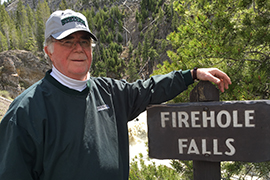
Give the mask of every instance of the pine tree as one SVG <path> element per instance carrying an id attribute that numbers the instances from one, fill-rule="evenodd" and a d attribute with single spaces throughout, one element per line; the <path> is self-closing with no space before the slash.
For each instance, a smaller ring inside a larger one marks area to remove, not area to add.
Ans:
<path id="1" fill-rule="evenodd" d="M 25 49 L 30 50 L 26 48 L 26 44 L 29 43 L 29 39 L 33 39 L 32 34 L 31 26 L 28 20 L 27 13 L 24 6 L 23 7 L 22 1 L 19 1 L 16 12 L 16 26 L 17 32 L 19 39 L 19 43 L 18 48 L 21 49 Z"/>
<path id="2" fill-rule="evenodd" d="M 120 32 L 118 32 L 117 37 L 118 42 L 121 43 L 123 42 L 123 38 Z"/>
<path id="3" fill-rule="evenodd" d="M 8 45 L 6 37 L 3 35 L 1 31 L 0 32 L 0 52 L 8 50 Z"/>
<path id="4" fill-rule="evenodd" d="M 4 5 L 0 5 L 0 29 L 5 37 L 6 37 L 8 45 L 8 49 L 10 49 L 15 46 L 13 44 L 14 40 L 12 40 L 12 36 L 11 35 L 13 34 L 12 31 L 17 28 L 15 28 L 14 22 L 9 15 L 5 9 Z M 17 37 L 15 36 L 13 35 L 13 37 Z"/>
<path id="5" fill-rule="evenodd" d="M 9 49 L 18 49 L 19 45 L 19 37 L 17 33 L 16 26 L 14 22 L 15 21 L 11 21 L 9 24 L 9 27 L 7 28 L 10 28 L 8 33 L 9 35 L 9 39 L 10 45 Z"/>
<path id="6" fill-rule="evenodd" d="M 4 23 L 3 22 L 2 27 L 4 33 L 2 34 L 6 37 L 8 49 L 10 49 L 10 36 L 9 29 L 10 29 L 8 25 L 8 23 Z"/>
<path id="7" fill-rule="evenodd" d="M 65 0 L 61 0 L 60 4 L 59 5 L 59 10 L 64 10 L 68 9 L 67 4 Z M 84 2 L 84 1 L 83 0 L 83 2 Z"/>
<path id="8" fill-rule="evenodd" d="M 109 30 L 107 37 L 106 36 L 106 41 L 108 44 L 112 42 L 113 39 L 112 34 Z"/>
<path id="9" fill-rule="evenodd" d="M 44 28 L 45 28 L 42 18 L 41 19 L 42 13 L 39 11 L 41 11 L 38 7 L 37 14 L 37 34 L 36 32 L 37 36 L 36 35 L 37 39 L 37 43 L 38 49 L 40 52 L 43 48 L 44 36 Z"/>
<path id="10" fill-rule="evenodd" d="M 37 13 L 37 33 L 36 38 L 39 52 L 40 51 L 44 50 L 43 49 L 44 36 L 45 28 L 45 24 L 50 15 L 50 10 L 46 1 L 42 2 L 44 3 L 40 3 L 38 4 Z"/>
<path id="11" fill-rule="evenodd" d="M 89 28 L 92 32 L 95 25 L 93 24 L 94 22 L 93 18 L 92 13 L 89 9 L 85 10 L 81 13 L 84 14 L 87 19 L 89 27 Z"/>
<path id="12" fill-rule="evenodd" d="M 142 58 L 144 63 L 148 61 L 149 53 L 150 46 L 149 41 L 149 39 L 147 38 L 145 38 L 143 44 L 143 46 L 142 51 L 143 49 L 142 54 Z"/>
<path id="13" fill-rule="evenodd" d="M 26 12 L 28 20 L 28 22 L 31 28 L 32 28 L 31 32 L 32 32 L 33 35 L 34 33 L 34 31 L 33 31 L 36 27 L 35 23 L 36 21 L 35 14 L 29 5 L 27 4 Z"/>
<path id="14" fill-rule="evenodd" d="M 138 44 L 138 48 L 137 48 L 139 56 L 141 53 L 142 55 L 142 45 L 140 41 Z"/>
<path id="15" fill-rule="evenodd" d="M 106 39 L 106 35 L 105 31 L 103 27 L 101 27 L 101 29 L 98 35 L 99 39 L 99 40 L 101 43 L 105 43 Z"/>
<path id="16" fill-rule="evenodd" d="M 127 74 L 129 77 L 128 81 L 131 82 L 135 81 L 135 80 L 139 79 L 138 73 L 137 71 L 136 64 L 133 58 L 131 59 L 130 60 L 128 64 L 128 67 Z"/>

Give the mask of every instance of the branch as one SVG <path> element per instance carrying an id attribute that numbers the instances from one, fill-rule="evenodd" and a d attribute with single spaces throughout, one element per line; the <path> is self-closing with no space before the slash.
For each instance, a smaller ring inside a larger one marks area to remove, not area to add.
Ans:
<path id="1" fill-rule="evenodd" d="M 212 59 L 210 58 L 217 59 L 226 59 L 236 61 L 243 61 L 241 60 L 247 61 L 251 61 L 260 63 L 264 62 L 256 59 L 239 59 L 229 58 L 231 57 L 228 58 L 224 57 L 226 58 L 218 57 L 205 57 L 208 59 Z M 219 61 L 221 62 L 224 60 Z"/>
<path id="2" fill-rule="evenodd" d="M 269 56 L 259 51 L 255 51 L 257 50 L 254 51 L 244 52 L 248 54 L 248 53 L 253 54 L 253 53 L 260 54 L 266 57 L 267 58 L 269 58 Z"/>
<path id="3" fill-rule="evenodd" d="M 108 18 L 108 19 L 103 22 L 105 23 L 111 19 L 112 18 Z"/>
<path id="4" fill-rule="evenodd" d="M 155 19 L 151 22 L 149 26 L 153 24 L 157 19 L 158 18 Z M 142 32 L 149 27 L 147 25 L 142 31 L 141 29 Z"/>
<path id="5" fill-rule="evenodd" d="M 262 63 L 262 61 L 255 59 L 241 59 L 245 61 L 250 61 Z M 224 58 L 227 59 L 236 61 L 240 61 L 242 60 L 231 58 Z"/>
<path id="6" fill-rule="evenodd" d="M 143 70 L 149 62 L 150 61 L 150 57 L 148 57 L 148 59 L 146 63 L 144 65 L 140 70 L 138 74 L 139 76 Z"/>
<path id="7" fill-rule="evenodd" d="M 128 32 L 130 34 L 129 30 L 125 27 L 124 26 L 123 24 L 122 27 L 126 32 Z M 116 19 L 112 17 L 113 21 L 114 20 L 118 25 L 119 23 Z"/>
<path id="8" fill-rule="evenodd" d="M 131 12 L 133 10 L 126 4 L 127 0 L 124 1 L 126 2 L 123 2 L 123 5 L 127 7 Z"/>

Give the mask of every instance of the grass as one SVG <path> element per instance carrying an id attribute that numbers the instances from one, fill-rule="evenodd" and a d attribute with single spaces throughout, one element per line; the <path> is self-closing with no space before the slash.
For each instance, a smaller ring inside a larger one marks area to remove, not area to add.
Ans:
<path id="1" fill-rule="evenodd" d="M 0 90 L 0 96 L 1 96 L 7 99 L 12 100 L 13 100 L 10 96 L 9 92 L 4 90 Z"/>

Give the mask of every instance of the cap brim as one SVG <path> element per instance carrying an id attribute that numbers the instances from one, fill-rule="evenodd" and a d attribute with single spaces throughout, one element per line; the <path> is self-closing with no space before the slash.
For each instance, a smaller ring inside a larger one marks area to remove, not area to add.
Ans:
<path id="1" fill-rule="evenodd" d="M 75 32 L 82 31 L 88 32 L 93 40 L 97 41 L 97 37 L 92 33 L 91 32 L 84 29 L 80 29 L 78 28 L 76 29 L 71 29 L 61 32 L 57 32 L 59 33 L 52 34 L 52 37 L 58 40 L 60 40 Z"/>

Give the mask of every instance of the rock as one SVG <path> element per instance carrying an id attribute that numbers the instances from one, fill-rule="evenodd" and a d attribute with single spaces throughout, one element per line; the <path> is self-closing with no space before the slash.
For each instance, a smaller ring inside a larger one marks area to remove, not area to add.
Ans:
<path id="1" fill-rule="evenodd" d="M 8 109 L 8 108 L 12 101 L 3 97 L 0 96 L 0 121 L 1 121 L 3 117 Z"/>
<path id="2" fill-rule="evenodd" d="M 0 55 L 0 90 L 5 90 L 9 92 L 12 98 L 14 98 L 20 94 L 24 90 L 36 82 L 44 77 L 45 73 L 50 67 L 49 63 L 43 58 L 34 55 L 32 52 L 23 50 L 11 50 L 9 51 L 1 52 Z"/>

